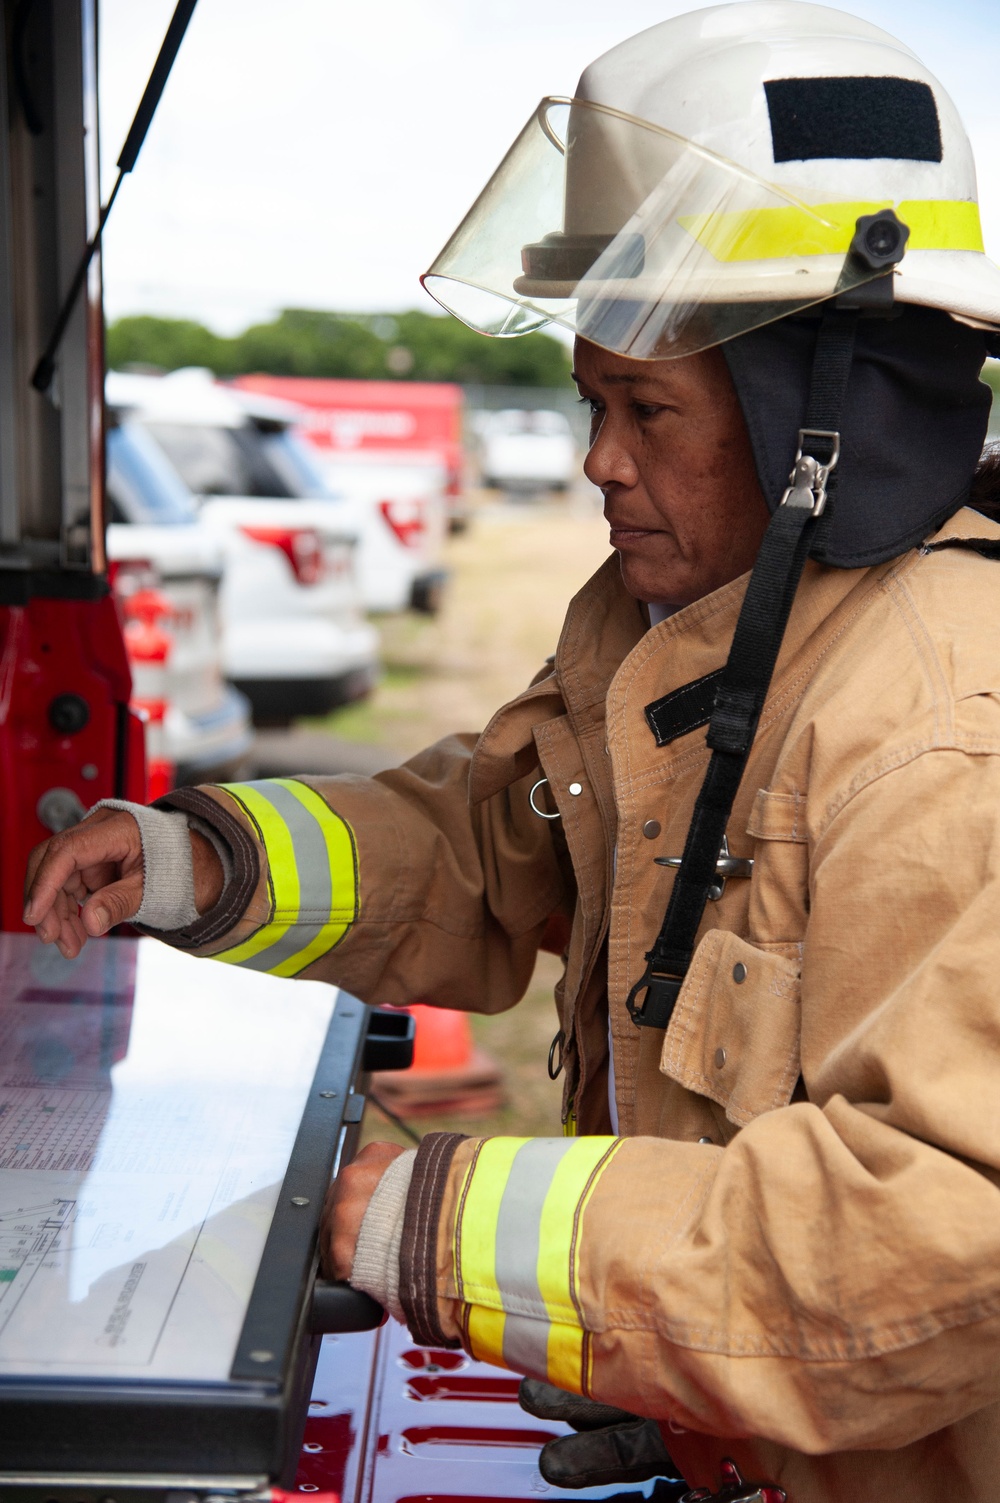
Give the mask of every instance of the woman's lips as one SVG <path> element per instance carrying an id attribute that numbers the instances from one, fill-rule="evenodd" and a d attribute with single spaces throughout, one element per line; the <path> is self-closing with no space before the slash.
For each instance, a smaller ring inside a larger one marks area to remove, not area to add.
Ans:
<path id="1" fill-rule="evenodd" d="M 618 548 L 657 535 L 658 529 L 633 527 L 611 524 L 609 540 L 611 547 Z"/>

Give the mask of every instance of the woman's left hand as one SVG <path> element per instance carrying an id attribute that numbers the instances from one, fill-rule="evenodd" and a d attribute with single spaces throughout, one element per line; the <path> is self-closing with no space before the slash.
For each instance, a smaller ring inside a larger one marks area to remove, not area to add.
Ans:
<path id="1" fill-rule="evenodd" d="M 320 1237 L 322 1270 L 327 1278 L 349 1280 L 361 1225 L 371 1197 L 383 1174 L 395 1158 L 405 1151 L 400 1145 L 374 1141 L 362 1149 L 354 1160 L 342 1169 L 328 1191 L 324 1206 Z"/>

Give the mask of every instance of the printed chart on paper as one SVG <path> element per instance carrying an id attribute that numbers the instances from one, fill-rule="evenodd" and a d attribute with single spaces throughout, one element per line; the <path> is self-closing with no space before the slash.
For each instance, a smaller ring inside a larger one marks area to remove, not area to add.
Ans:
<path id="1" fill-rule="evenodd" d="M 180 955 L 153 941 L 106 941 L 75 964 L 52 958 L 29 937 L 3 935 L 0 943 L 0 1374 L 221 1381 L 227 1378 L 277 1198 L 332 1011 L 331 989 L 237 973 Z"/>

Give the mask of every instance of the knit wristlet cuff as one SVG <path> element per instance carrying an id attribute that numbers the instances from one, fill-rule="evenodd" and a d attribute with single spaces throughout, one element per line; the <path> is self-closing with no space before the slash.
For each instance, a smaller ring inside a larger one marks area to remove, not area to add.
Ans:
<path id="1" fill-rule="evenodd" d="M 183 812 L 169 812 L 118 799 L 105 799 L 95 805 L 93 810 L 105 808 L 127 812 L 137 821 L 142 845 L 144 874 L 142 903 L 130 921 L 154 929 L 169 930 L 183 927 L 195 921 L 198 915 L 195 903 L 193 865 L 188 820 Z"/>
<path id="2" fill-rule="evenodd" d="M 417 1150 L 409 1150 L 395 1158 L 383 1174 L 368 1204 L 359 1233 L 350 1279 L 351 1285 L 370 1295 L 404 1325 L 406 1320 L 399 1298 L 399 1273 L 401 1241 L 408 1193 Z"/>

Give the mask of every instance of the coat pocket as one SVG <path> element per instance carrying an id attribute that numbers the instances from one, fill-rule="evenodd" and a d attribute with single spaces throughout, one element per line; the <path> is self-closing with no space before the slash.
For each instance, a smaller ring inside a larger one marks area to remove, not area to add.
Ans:
<path id="1" fill-rule="evenodd" d="M 798 963 L 774 952 L 759 949 L 729 931 L 709 930 L 696 950 L 663 1044 L 659 1069 L 689 1090 L 718 1102 L 731 1122 L 741 1127 L 764 1112 L 789 1104 L 800 1072 L 800 976 Z"/>

